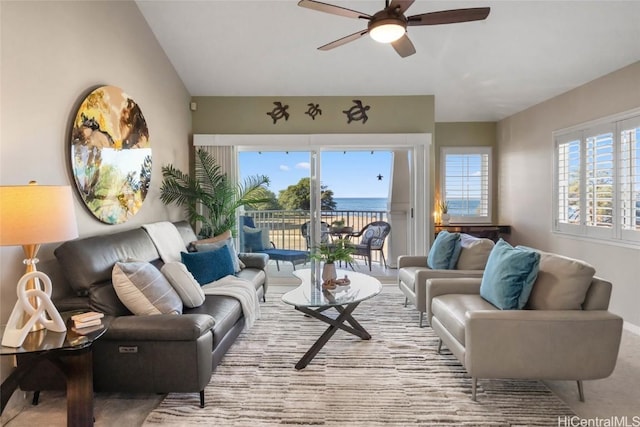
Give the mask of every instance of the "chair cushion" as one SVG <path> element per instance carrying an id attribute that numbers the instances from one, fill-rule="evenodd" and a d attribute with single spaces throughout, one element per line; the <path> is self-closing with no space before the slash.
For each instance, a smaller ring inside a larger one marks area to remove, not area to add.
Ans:
<path id="1" fill-rule="evenodd" d="M 200 306 L 204 302 L 205 296 L 203 291 L 200 285 L 188 270 L 184 264 L 177 262 L 171 262 L 164 265 L 161 269 L 162 274 L 165 276 L 181 298 L 184 307 L 192 308 Z"/>
<path id="2" fill-rule="evenodd" d="M 220 249 L 203 252 L 188 253 L 184 252 L 181 253 L 182 262 L 200 285 L 208 284 L 225 276 L 235 274 L 231 255 L 228 247 L 224 245 Z"/>
<path id="3" fill-rule="evenodd" d="M 461 270 L 484 270 L 489 256 L 495 244 L 492 240 L 485 238 L 479 238 L 464 233 L 460 235 L 461 239 L 461 251 L 456 265 L 456 269 Z"/>
<path id="4" fill-rule="evenodd" d="M 245 251 L 252 252 L 262 251 L 270 248 L 269 234 L 267 229 L 255 228 L 244 225 L 243 228 Z"/>
<path id="5" fill-rule="evenodd" d="M 489 256 L 480 287 L 480 295 L 495 306 L 504 310 L 524 308 L 539 270 L 540 254 L 536 251 L 520 247 L 515 248 L 500 238 Z"/>
<path id="6" fill-rule="evenodd" d="M 131 312 L 137 315 L 168 314 L 182 314 L 183 305 L 179 295 L 160 271 L 148 262 L 118 262 L 113 266 L 112 278 L 113 286 L 120 300 Z"/>
<path id="7" fill-rule="evenodd" d="M 550 253 L 541 252 L 540 267 L 537 279 L 534 284 L 526 308 L 542 310 L 577 310 L 581 309 L 595 272 L 595 268 L 585 262 Z"/>
<path id="8" fill-rule="evenodd" d="M 430 249 L 427 260 L 428 267 L 432 269 L 453 269 L 457 262 L 461 250 L 460 233 L 450 233 L 444 229 L 443 231 L 439 232 L 435 240 Z"/>
<path id="9" fill-rule="evenodd" d="M 267 249 L 267 250 L 260 251 L 268 255 L 270 260 L 284 261 L 288 261 L 294 263 L 302 263 L 307 261 L 309 257 L 309 252 L 296 250 L 280 249 Z"/>

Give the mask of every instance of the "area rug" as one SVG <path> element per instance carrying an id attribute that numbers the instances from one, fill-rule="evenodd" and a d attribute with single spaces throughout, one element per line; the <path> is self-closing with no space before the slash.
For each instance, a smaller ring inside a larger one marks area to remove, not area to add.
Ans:
<path id="1" fill-rule="evenodd" d="M 571 409 L 539 381 L 505 380 L 478 380 L 477 402 L 471 401 L 471 380 L 455 357 L 445 349 L 437 355 L 438 338 L 429 327 L 419 328 L 417 312 L 412 308 L 403 306 L 404 297 L 395 286 L 385 285 L 381 294 L 360 304 L 353 315 L 373 337 L 366 341 L 339 330 L 305 369 L 298 371 L 293 366 L 327 327 L 324 323 L 304 315 L 281 301 L 281 294 L 268 295 L 262 309 L 262 317 L 250 331 L 241 334 L 214 373 L 206 390 L 206 407 L 199 408 L 198 394 L 170 394 L 147 417 L 144 425 L 201 426 L 265 426 L 288 425 L 351 426 L 434 426 L 438 425 L 497 426 L 558 426 L 558 418 L 573 415 Z"/>

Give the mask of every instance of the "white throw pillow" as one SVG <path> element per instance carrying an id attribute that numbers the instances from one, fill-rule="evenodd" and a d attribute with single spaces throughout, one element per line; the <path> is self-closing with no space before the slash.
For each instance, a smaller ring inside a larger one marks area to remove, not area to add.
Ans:
<path id="1" fill-rule="evenodd" d="M 114 266 L 112 272 L 112 282 L 117 295 L 124 305 L 133 313 L 137 315 L 170 314 L 181 314 L 183 307 L 180 297 L 162 273 L 150 263 L 144 262 L 117 262 Z"/>
<path id="2" fill-rule="evenodd" d="M 595 268 L 586 262 L 551 253 L 539 251 L 541 255 L 537 279 L 534 283 L 527 305 L 528 309 L 547 310 L 580 310 L 585 299 L 595 273 Z"/>
<path id="3" fill-rule="evenodd" d="M 469 234 L 461 234 L 461 247 L 462 247 L 456 266 L 456 270 L 484 270 L 486 266 L 489 256 L 495 244 L 492 240 L 485 238 L 480 238 L 468 235 Z"/>
<path id="4" fill-rule="evenodd" d="M 161 269 L 162 274 L 166 277 L 172 286 L 176 290 L 182 301 L 184 306 L 191 308 L 198 307 L 204 303 L 205 297 L 203 290 L 199 284 L 188 270 L 185 265 L 179 262 L 171 262 L 165 264 Z"/>

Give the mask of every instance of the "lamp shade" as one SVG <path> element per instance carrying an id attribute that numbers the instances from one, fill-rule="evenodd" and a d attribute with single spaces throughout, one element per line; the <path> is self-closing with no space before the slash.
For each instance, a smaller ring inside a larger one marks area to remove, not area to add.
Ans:
<path id="1" fill-rule="evenodd" d="M 406 26 L 403 21 L 395 18 L 389 18 L 387 19 L 382 19 L 371 23 L 368 28 L 370 37 L 376 41 L 382 43 L 391 43 L 401 38 L 406 33 Z"/>
<path id="2" fill-rule="evenodd" d="M 70 186 L 44 186 L 33 184 L 18 186 L 0 186 L 0 245 L 4 246 L 25 245 L 34 245 L 64 241 L 76 238 L 78 234 L 72 194 Z"/>

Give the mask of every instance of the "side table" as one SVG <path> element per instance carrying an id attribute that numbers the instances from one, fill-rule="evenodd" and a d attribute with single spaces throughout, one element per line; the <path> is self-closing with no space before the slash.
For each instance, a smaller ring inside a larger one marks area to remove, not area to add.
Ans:
<path id="1" fill-rule="evenodd" d="M 29 333 L 22 346 L 18 348 L 0 346 L 0 356 L 13 356 L 20 357 L 20 363 L 0 386 L 1 404 L 0 413 L 3 412 L 11 396 L 17 388 L 22 377 L 29 372 L 31 368 L 43 360 L 49 360 L 62 371 L 66 378 L 67 414 L 67 426 L 92 426 L 94 422 L 93 411 L 93 389 L 92 344 L 105 333 L 109 325 L 111 318 L 106 315 L 102 320 L 103 327 L 98 329 L 88 328 L 86 332 L 77 333 L 72 328 L 73 322 L 70 317 L 81 312 L 79 311 L 60 313 L 67 326 L 67 332 L 53 332 L 45 329 Z"/>

